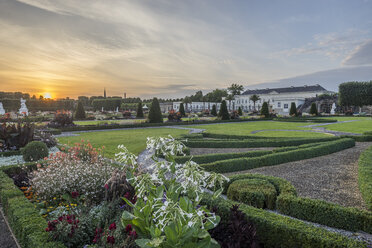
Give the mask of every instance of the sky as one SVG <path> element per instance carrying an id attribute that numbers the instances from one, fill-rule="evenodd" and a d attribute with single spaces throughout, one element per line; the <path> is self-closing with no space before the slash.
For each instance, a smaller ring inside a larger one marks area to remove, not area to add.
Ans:
<path id="1" fill-rule="evenodd" d="M 0 91 L 20 91 L 38 95 L 49 92 L 53 98 L 101 95 L 105 86 L 108 96 L 122 96 L 125 91 L 128 97 L 138 97 L 149 98 L 155 96 L 169 98 L 181 97 L 201 90 L 206 93 L 216 88 L 226 88 L 233 83 L 242 84 L 245 88 L 276 87 L 319 84 L 329 90 L 337 91 L 338 84 L 347 81 L 372 81 L 372 0 L 314 0 L 310 1 L 294 0 L 252 0 L 248 1 L 196 0 L 138 0 L 134 1 L 118 0 L 0 0 Z"/>

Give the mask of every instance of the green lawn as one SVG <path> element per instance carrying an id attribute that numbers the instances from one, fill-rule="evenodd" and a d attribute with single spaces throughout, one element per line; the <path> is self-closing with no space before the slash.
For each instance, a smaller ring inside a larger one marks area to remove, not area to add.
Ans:
<path id="1" fill-rule="evenodd" d="M 263 131 L 265 132 L 260 132 L 252 135 L 258 136 L 271 137 L 328 137 L 332 134 L 327 134 L 311 132 L 306 132 L 288 131 Z"/>
<path id="2" fill-rule="evenodd" d="M 265 121 L 253 121 L 249 122 L 229 123 L 220 124 L 202 125 L 193 125 L 192 128 L 198 128 L 205 129 L 209 132 L 215 133 L 226 134 L 249 135 L 253 131 L 257 130 L 274 129 L 285 129 L 306 130 L 310 130 L 310 128 L 303 128 L 302 126 L 314 124 L 314 123 L 300 122 L 302 123 L 294 122 L 287 122 Z M 297 132 L 290 135 L 295 136 L 305 136 L 309 134 L 302 132 Z M 272 132 L 269 134 L 276 135 L 280 135 L 282 138 L 282 134 L 278 131 L 279 132 Z"/>
<path id="3" fill-rule="evenodd" d="M 99 120 L 81 121 L 74 121 L 75 124 L 78 125 L 82 126 L 87 125 L 104 125 L 105 123 L 110 124 L 114 123 L 121 124 L 129 124 L 145 122 L 147 120 L 145 119 L 128 119 L 126 120 Z"/>
<path id="4" fill-rule="evenodd" d="M 357 120 L 357 121 L 345 123 L 333 124 L 331 124 L 323 127 L 330 130 L 347 132 L 358 133 L 362 133 L 368 131 L 372 131 L 372 118 L 360 117 L 351 117 L 353 118 L 348 117 L 351 118 L 347 120 Z M 343 119 L 339 120 L 342 121 L 342 120 Z"/>
<path id="5" fill-rule="evenodd" d="M 66 144 L 73 144 L 79 142 L 83 139 L 85 140 L 89 140 L 92 145 L 97 148 L 100 147 L 105 146 L 105 156 L 110 158 L 114 158 L 114 156 L 117 151 L 117 146 L 121 144 L 125 145 L 129 151 L 134 153 L 138 155 L 141 151 L 145 149 L 146 145 L 146 137 L 155 137 L 172 135 L 174 137 L 178 137 L 182 134 L 187 134 L 189 130 L 185 130 L 166 128 L 149 128 L 147 129 L 138 129 L 126 130 L 108 131 L 92 132 L 80 133 L 80 136 L 62 137 L 58 138 L 59 143 Z"/>

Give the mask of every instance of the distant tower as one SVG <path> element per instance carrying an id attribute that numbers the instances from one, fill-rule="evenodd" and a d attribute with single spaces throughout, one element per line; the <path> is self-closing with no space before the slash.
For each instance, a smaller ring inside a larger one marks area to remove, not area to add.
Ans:
<path id="1" fill-rule="evenodd" d="M 106 98 L 106 89 L 104 87 L 104 98 Z"/>
<path id="2" fill-rule="evenodd" d="M 126 92 L 124 92 L 124 99 L 126 99 Z"/>

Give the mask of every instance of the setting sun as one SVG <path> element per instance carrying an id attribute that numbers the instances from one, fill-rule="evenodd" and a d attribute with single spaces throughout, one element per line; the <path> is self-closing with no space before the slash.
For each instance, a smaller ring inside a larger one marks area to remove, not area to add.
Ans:
<path id="1" fill-rule="evenodd" d="M 49 93 L 44 93 L 43 97 L 46 99 L 51 99 L 51 94 Z"/>

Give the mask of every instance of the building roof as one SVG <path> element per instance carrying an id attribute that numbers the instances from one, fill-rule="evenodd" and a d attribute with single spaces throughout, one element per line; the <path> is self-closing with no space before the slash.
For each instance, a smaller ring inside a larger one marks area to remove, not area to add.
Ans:
<path id="1" fill-rule="evenodd" d="M 312 92 L 327 91 L 327 90 L 318 84 L 314 85 L 307 86 L 307 85 L 297 87 L 291 86 L 292 87 L 276 88 L 269 88 L 263 89 L 247 90 L 241 95 L 250 95 L 257 94 L 255 95 L 264 94 L 268 94 L 272 92 L 283 93 L 287 93 L 306 92 Z"/>

